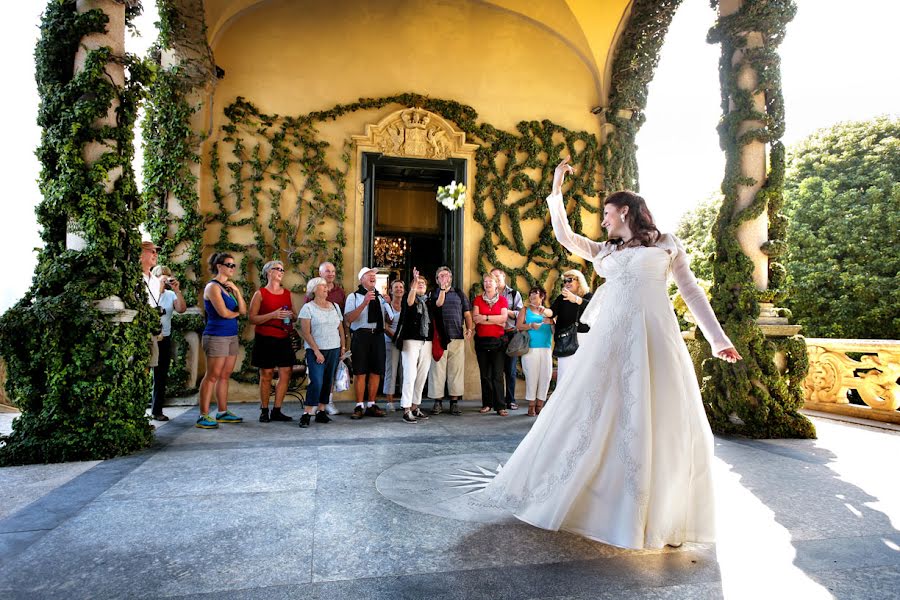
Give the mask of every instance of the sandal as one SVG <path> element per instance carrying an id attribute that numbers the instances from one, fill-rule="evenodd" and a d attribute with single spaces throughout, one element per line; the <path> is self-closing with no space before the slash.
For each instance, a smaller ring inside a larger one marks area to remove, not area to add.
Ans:
<path id="1" fill-rule="evenodd" d="M 539 400 L 536 402 L 536 406 L 535 411 L 536 415 L 539 415 L 544 406 L 545 401 Z"/>
<path id="2" fill-rule="evenodd" d="M 509 414 L 508 410 L 504 409 L 504 410 L 497 411 L 498 416 L 505 417 L 509 415 Z"/>
<path id="3" fill-rule="evenodd" d="M 484 414 L 486 414 L 492 411 L 493 410 L 489 407 L 482 407 L 479 411 L 479 413 Z"/>
<path id="4" fill-rule="evenodd" d="M 529 402 L 528 410 L 527 412 L 527 416 L 532 417 L 536 416 L 536 407 L 534 402 Z"/>

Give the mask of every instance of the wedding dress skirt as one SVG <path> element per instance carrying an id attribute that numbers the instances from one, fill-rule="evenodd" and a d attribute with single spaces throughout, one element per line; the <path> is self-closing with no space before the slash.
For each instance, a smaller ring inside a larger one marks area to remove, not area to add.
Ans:
<path id="1" fill-rule="evenodd" d="M 667 274 L 683 249 L 671 235 L 656 247 L 640 247 L 614 251 L 606 244 L 579 245 L 563 236 L 560 242 L 593 261 L 606 282 L 598 289 L 582 319 L 592 325 L 548 403 L 521 444 L 489 485 L 479 493 L 478 501 L 506 508 L 522 521 L 548 530 L 565 530 L 612 545 L 633 549 L 659 548 L 688 541 L 711 542 L 714 538 L 714 505 L 712 475 L 713 439 L 704 410 L 694 370 L 667 294 Z M 689 301 L 704 318 L 703 329 L 710 332 L 715 351 L 731 344 L 717 323 L 709 323 L 708 302 L 692 293 Z M 675 280 L 687 291 L 697 283 L 686 264 Z"/>

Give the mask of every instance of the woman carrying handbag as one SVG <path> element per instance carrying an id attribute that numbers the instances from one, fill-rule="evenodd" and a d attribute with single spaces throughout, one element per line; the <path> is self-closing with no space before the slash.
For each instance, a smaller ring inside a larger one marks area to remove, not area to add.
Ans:
<path id="1" fill-rule="evenodd" d="M 479 412 L 485 414 L 495 410 L 499 416 L 508 416 L 504 391 L 504 373 L 505 347 L 503 338 L 508 308 L 507 300 L 499 293 L 499 281 L 493 271 L 483 276 L 483 294 L 476 297 L 473 302 L 473 322 L 475 326 L 475 350 L 479 368 L 482 396 L 482 407 Z"/>
<path id="2" fill-rule="evenodd" d="M 562 380 L 565 372 L 586 333 L 590 330 L 589 326 L 581 321 L 581 316 L 593 296 L 581 271 L 572 269 L 563 273 L 563 286 L 560 295 L 556 297 L 550 307 L 555 317 L 555 327 L 553 356 L 557 358 L 557 387 Z"/>

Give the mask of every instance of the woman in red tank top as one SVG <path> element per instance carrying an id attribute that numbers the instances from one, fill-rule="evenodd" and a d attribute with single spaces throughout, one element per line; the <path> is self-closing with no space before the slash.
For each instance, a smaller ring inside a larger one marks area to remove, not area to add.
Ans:
<path id="1" fill-rule="evenodd" d="M 267 283 L 255 293 L 251 300 L 249 312 L 249 322 L 255 326 L 255 336 L 251 360 L 251 364 L 260 369 L 260 422 L 279 421 L 293 421 L 292 417 L 283 414 L 281 410 L 290 380 L 292 368 L 296 361 L 295 354 L 291 344 L 290 333 L 297 313 L 294 309 L 291 293 L 281 285 L 284 274 L 284 264 L 280 261 L 270 261 L 262 268 L 262 277 Z M 277 367 L 279 375 L 275 395 L 274 408 L 269 412 L 269 400 L 274 372 Z"/>

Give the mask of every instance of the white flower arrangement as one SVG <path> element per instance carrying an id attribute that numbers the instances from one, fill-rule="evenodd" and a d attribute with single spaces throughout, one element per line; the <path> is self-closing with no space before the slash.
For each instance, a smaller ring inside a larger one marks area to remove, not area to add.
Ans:
<path id="1" fill-rule="evenodd" d="M 465 204 L 466 196 L 466 188 L 464 184 L 459 184 L 454 180 L 447 186 L 439 186 L 437 192 L 436 200 L 448 210 L 452 211 L 461 207 Z"/>

